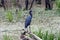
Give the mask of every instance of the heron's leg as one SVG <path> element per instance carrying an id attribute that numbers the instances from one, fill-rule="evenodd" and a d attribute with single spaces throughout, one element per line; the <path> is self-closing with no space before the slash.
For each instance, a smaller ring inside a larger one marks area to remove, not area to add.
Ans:
<path id="1" fill-rule="evenodd" d="M 29 25 L 29 31 L 31 34 L 31 27 Z"/>
<path id="2" fill-rule="evenodd" d="M 28 28 L 25 28 L 25 31 L 28 32 Z"/>

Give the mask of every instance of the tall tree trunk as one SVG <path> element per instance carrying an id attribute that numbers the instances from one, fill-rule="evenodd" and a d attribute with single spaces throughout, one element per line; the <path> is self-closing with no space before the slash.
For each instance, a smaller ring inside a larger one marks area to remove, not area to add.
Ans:
<path id="1" fill-rule="evenodd" d="M 34 1 L 35 0 L 32 0 L 31 6 L 30 6 L 29 10 L 32 8 Z"/>
<path id="2" fill-rule="evenodd" d="M 25 9 L 28 10 L 28 6 L 29 2 L 28 0 L 25 0 Z"/>

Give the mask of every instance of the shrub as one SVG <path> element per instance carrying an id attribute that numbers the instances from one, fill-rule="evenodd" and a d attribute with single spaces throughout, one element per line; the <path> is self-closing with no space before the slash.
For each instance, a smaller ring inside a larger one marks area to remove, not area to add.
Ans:
<path id="1" fill-rule="evenodd" d="M 56 5 L 59 9 L 60 7 L 60 0 L 56 0 Z"/>
<path id="2" fill-rule="evenodd" d="M 13 20 L 13 16 L 11 11 L 8 11 L 6 15 L 7 20 L 10 22 L 14 21 Z"/>

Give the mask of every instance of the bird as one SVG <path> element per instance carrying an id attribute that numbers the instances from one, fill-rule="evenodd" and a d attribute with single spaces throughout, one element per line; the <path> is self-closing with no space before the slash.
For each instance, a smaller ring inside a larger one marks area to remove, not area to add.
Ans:
<path id="1" fill-rule="evenodd" d="M 25 29 L 27 30 L 24 30 L 28 32 L 28 26 L 31 33 L 30 25 L 32 20 L 32 10 L 29 11 L 29 17 L 28 15 L 25 21 Z"/>

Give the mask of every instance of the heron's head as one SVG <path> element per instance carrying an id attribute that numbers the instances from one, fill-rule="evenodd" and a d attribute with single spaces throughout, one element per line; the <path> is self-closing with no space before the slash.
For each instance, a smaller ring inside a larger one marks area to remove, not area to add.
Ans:
<path id="1" fill-rule="evenodd" d="M 32 10 L 29 11 L 30 16 L 32 16 Z"/>

